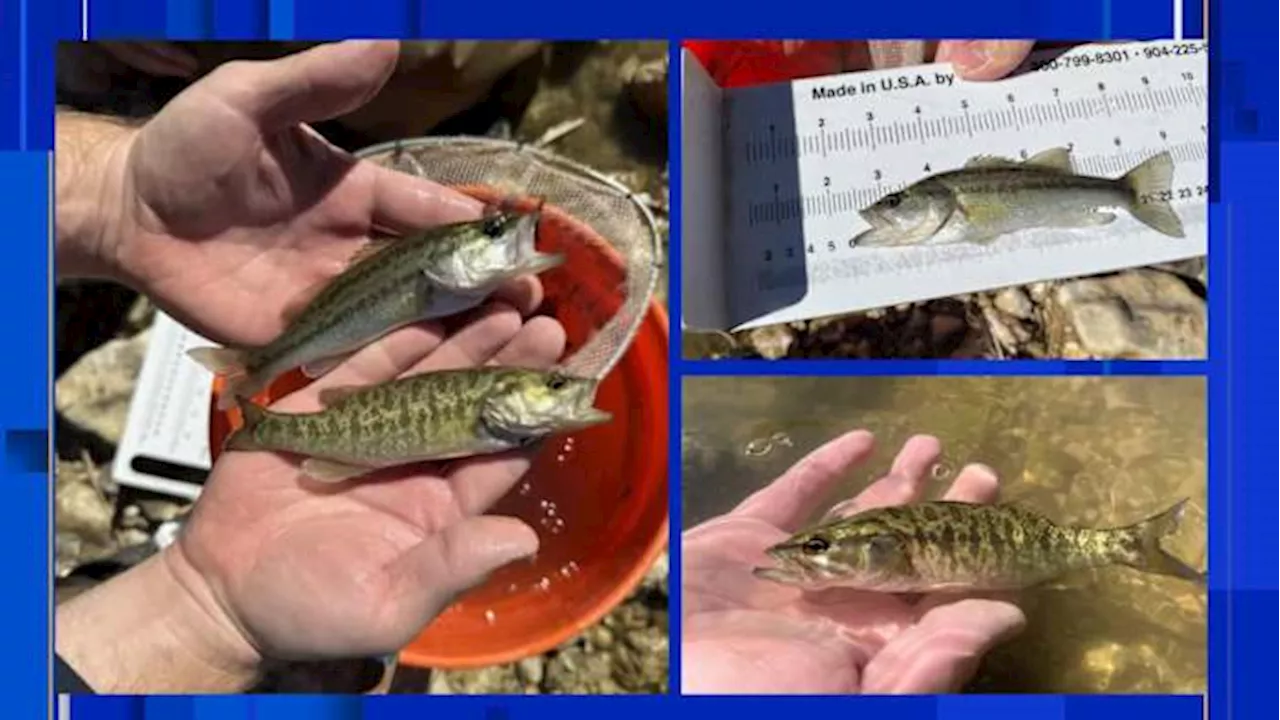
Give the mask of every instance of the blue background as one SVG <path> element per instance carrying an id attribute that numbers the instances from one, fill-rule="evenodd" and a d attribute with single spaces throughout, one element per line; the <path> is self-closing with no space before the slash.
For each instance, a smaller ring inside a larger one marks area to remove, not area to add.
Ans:
<path id="1" fill-rule="evenodd" d="M 0 384 L 0 420 L 5 448 L 0 491 L 13 538 L 51 537 L 48 468 L 49 299 L 48 204 L 53 102 L 53 42 L 87 36 L 92 39 L 162 37 L 189 39 L 311 39 L 348 37 L 575 38 L 830 37 L 834 27 L 851 37 L 917 37 L 1170 38 L 1173 6 L 1168 0 L 1075 0 L 1068 2 L 990 0 L 977 7 L 944 0 L 919 0 L 906 13 L 898 3 L 815 0 L 707 2 L 653 0 L 627 7 L 583 0 L 487 1 L 478 13 L 475 3 L 333 2 L 273 1 L 90 0 L 87 19 L 78 0 L 4 0 L 0 5 L 0 214 L 9 230 L 0 288 L 7 296 L 10 351 L 2 354 L 6 382 Z M 1213 720 L 1275 717 L 1277 566 L 1276 354 L 1277 316 L 1270 297 L 1276 290 L 1277 215 L 1276 6 L 1265 2 L 1219 0 L 1211 5 L 1211 135 L 1210 360 L 1204 363 L 924 362 L 764 364 L 725 361 L 710 367 L 680 360 L 679 337 L 673 338 L 671 361 L 674 373 L 941 374 L 1208 374 L 1210 393 L 1210 687 Z M 839 713 L 871 718 L 1129 718 L 1146 715 L 1167 720 L 1202 718 L 1200 697 L 1013 697 L 949 696 L 916 698 L 440 698 L 386 697 L 76 698 L 75 718 L 262 718 L 292 713 L 309 718 L 483 717 L 487 720 L 608 714 L 617 719 L 724 712 L 742 718 Z M 9 586 L 0 597 L 10 621 L 2 669 L 7 717 L 37 718 L 49 712 L 50 545 L 31 542 L 9 557 Z M 1182 1 L 1185 38 L 1203 37 L 1200 1 Z M 680 212 L 678 137 L 672 133 L 672 199 Z M 672 446 L 678 447 L 680 382 L 671 382 Z M 680 303 L 679 252 L 673 252 L 672 307 Z M 679 584 L 679 543 L 672 542 L 672 583 Z M 672 88 L 672 127 L 680 127 L 677 89 Z M 673 687 L 678 687 L 679 655 L 672 659 Z M 672 497 L 672 516 L 680 517 L 678 491 Z M 671 472 L 678 479 L 679 457 L 672 453 Z M 678 638 L 679 614 L 673 613 L 671 633 Z"/>

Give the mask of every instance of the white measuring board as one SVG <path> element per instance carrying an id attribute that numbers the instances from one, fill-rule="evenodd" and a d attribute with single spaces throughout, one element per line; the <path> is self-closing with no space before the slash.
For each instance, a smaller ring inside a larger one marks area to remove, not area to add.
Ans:
<path id="1" fill-rule="evenodd" d="M 1206 255 L 1207 245 L 1207 44 L 1203 41 L 1079 45 L 1062 54 L 1033 56 L 1025 71 L 995 83 L 958 80 L 948 63 L 844 74 L 758 87 L 719 89 L 687 50 L 683 62 L 683 323 L 697 329 L 737 329 L 876 308 L 1052 279 L 1070 278 Z M 1184 226 L 1186 238 L 1171 238 L 1148 228 L 1124 213 L 1111 225 L 1082 229 L 1034 229 L 1004 236 L 989 245 L 962 244 L 887 248 L 851 247 L 849 240 L 869 226 L 856 212 L 886 195 L 934 173 L 957 168 L 976 155 L 1024 158 L 1053 147 L 1069 147 L 1077 173 L 1116 178 L 1163 149 L 1171 152 L 1176 168 L 1170 199 Z"/>
<path id="2" fill-rule="evenodd" d="M 113 476 L 119 484 L 189 499 L 196 499 L 211 465 L 208 443 L 209 420 L 213 375 L 186 355 L 187 349 L 216 345 L 188 329 L 166 314 L 157 311 L 144 361 L 129 411 L 125 432 L 113 463 Z"/>

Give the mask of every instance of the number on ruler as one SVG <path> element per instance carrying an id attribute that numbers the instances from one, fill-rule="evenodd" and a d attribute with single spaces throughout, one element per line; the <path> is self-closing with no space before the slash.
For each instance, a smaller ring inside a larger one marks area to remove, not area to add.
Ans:
<path id="1" fill-rule="evenodd" d="M 874 121 L 874 115 L 871 111 L 867 111 L 869 112 L 866 112 L 866 119 L 869 123 Z"/>
<path id="2" fill-rule="evenodd" d="M 1167 140 L 1167 134 L 1165 130 L 1159 130 L 1159 135 L 1162 140 Z"/>
<path id="3" fill-rule="evenodd" d="M 1006 99 L 1008 103 L 1014 103 L 1015 101 L 1015 96 L 1011 93 L 1010 93 L 1006 95 Z"/>
<path id="4" fill-rule="evenodd" d="M 830 179 L 828 176 L 824 176 L 823 179 L 823 187 L 825 188 L 829 188 L 831 183 Z"/>
<path id="5" fill-rule="evenodd" d="M 914 109 L 914 113 L 919 116 L 922 112 L 922 111 L 921 107 L 917 105 Z"/>
<path id="6" fill-rule="evenodd" d="M 1028 154 L 1027 150 L 1023 149 L 1019 150 L 1020 157 L 1023 161 L 1024 160 L 1028 159 Z"/>
<path id="7" fill-rule="evenodd" d="M 1194 81 L 1194 73 L 1187 71 L 1189 72 L 1182 72 L 1181 75 L 1182 79 L 1188 81 Z"/>
<path id="8" fill-rule="evenodd" d="M 1149 78 L 1147 76 L 1143 76 L 1140 78 L 1142 85 L 1146 86 L 1150 84 Z"/>
<path id="9" fill-rule="evenodd" d="M 966 110 L 969 108 L 969 104 L 967 100 L 968 99 L 961 99 L 960 104 L 962 109 Z"/>
<path id="10" fill-rule="evenodd" d="M 1101 82 L 1097 82 L 1097 87 L 1099 91 L 1104 92 L 1106 91 L 1106 87 L 1105 83 Z"/>
<path id="11" fill-rule="evenodd" d="M 1122 146 L 1122 142 L 1121 138 L 1117 137 L 1113 138 L 1113 142 L 1116 147 L 1120 147 Z"/>
<path id="12" fill-rule="evenodd" d="M 820 128 L 824 128 L 825 126 L 825 119 L 823 118 L 819 118 L 818 121 L 818 127 Z"/>
<path id="13" fill-rule="evenodd" d="M 1058 98 L 1060 94 L 1060 92 L 1059 88 L 1054 87 L 1056 88 L 1052 88 L 1052 94 L 1054 98 Z"/>
<path id="14" fill-rule="evenodd" d="M 923 168 L 923 171 L 927 173 L 932 171 L 931 170 L 931 165 L 928 163 L 926 163 Z"/>
<path id="15" fill-rule="evenodd" d="M 873 180 L 877 181 L 881 180 L 882 176 L 882 172 L 878 169 L 874 169 L 873 172 Z"/>

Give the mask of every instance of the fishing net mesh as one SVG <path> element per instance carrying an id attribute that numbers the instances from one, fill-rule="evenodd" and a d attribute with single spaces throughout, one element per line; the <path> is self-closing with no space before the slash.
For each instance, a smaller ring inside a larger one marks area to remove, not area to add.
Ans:
<path id="1" fill-rule="evenodd" d="M 560 364 L 565 370 L 583 376 L 602 379 L 624 354 L 638 330 L 659 278 L 661 245 L 655 220 L 645 205 L 625 186 L 580 164 L 536 147 L 499 139 L 462 137 L 432 137 L 385 143 L 356 153 L 365 160 L 449 186 L 484 186 L 504 195 L 539 199 L 588 227 L 620 257 L 625 273 L 616 310 L 583 338 L 574 338 L 570 328 L 570 356 Z M 597 317 L 599 308 L 578 307 L 575 314 Z M 578 274 L 589 270 L 571 262 L 565 271 Z M 588 293 L 578 302 L 598 304 Z"/>

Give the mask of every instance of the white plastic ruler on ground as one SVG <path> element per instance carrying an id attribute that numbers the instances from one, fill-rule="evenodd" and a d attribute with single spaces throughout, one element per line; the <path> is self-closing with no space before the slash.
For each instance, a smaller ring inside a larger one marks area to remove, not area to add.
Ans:
<path id="1" fill-rule="evenodd" d="M 693 329 L 734 329 L 856 311 L 1038 281 L 1087 275 L 1205 255 L 1207 247 L 1207 44 L 1203 41 L 1082 45 L 1060 54 L 1034 57 L 1027 71 L 998 82 L 964 82 L 945 64 L 844 74 L 751 88 L 719 89 L 687 50 L 683 61 L 683 322 Z M 950 245 L 891 248 L 851 247 L 849 240 L 869 225 L 856 212 L 885 195 L 936 172 L 958 168 L 976 154 L 1023 158 L 1053 147 L 1069 147 L 1077 173 L 1117 178 L 1152 155 L 1168 149 L 1176 165 L 1170 200 L 1185 226 L 1186 238 L 1164 236 L 1124 214 L 1111 225 L 1078 230 L 1037 229 L 1004 236 L 990 245 Z"/>
<path id="2" fill-rule="evenodd" d="M 113 464 L 113 476 L 119 484 L 159 493 L 192 499 L 198 496 L 211 465 L 208 441 L 212 374 L 186 355 L 187 349 L 214 345 L 163 313 L 157 312 L 145 358 L 130 407 L 125 431 Z"/>

